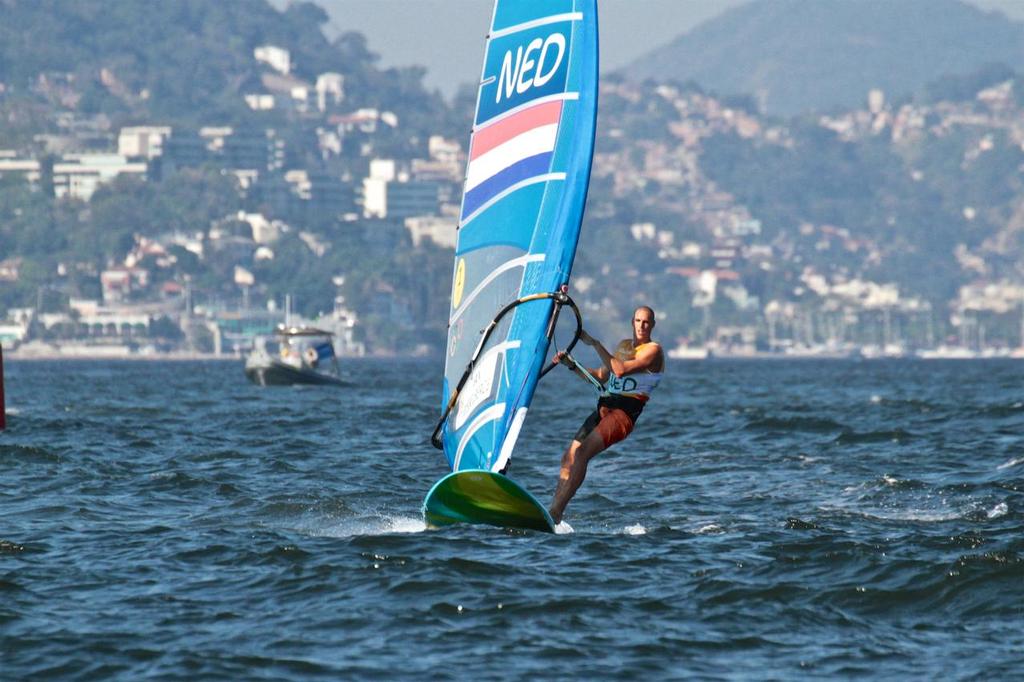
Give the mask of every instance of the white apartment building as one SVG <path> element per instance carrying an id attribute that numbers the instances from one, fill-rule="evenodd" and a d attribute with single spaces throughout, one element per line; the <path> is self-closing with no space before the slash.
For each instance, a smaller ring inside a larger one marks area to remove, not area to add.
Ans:
<path id="1" fill-rule="evenodd" d="M 344 78 L 342 74 L 331 72 L 327 72 L 319 75 L 316 80 L 315 89 L 317 96 L 317 102 L 318 108 L 321 112 L 325 111 L 329 103 L 334 105 L 338 105 L 344 100 Z"/>
<path id="2" fill-rule="evenodd" d="M 36 183 L 40 180 L 40 176 L 41 167 L 39 161 L 35 159 L 26 159 L 18 158 L 17 152 L 10 150 L 0 150 L 0 177 L 9 174 L 22 174 L 30 184 Z"/>
<path id="3" fill-rule="evenodd" d="M 143 157 L 149 159 L 155 158 L 162 155 L 164 141 L 171 136 L 172 130 L 170 126 L 137 126 L 121 128 L 118 139 L 118 154 L 127 157 Z"/>
<path id="4" fill-rule="evenodd" d="M 410 234 L 414 247 L 419 247 L 423 239 L 429 239 L 442 247 L 455 248 L 456 242 L 458 221 L 455 217 L 432 216 L 413 216 L 405 219 L 404 224 Z"/>
<path id="5" fill-rule="evenodd" d="M 69 197 L 89 201 L 95 191 L 100 185 L 111 181 L 122 174 L 130 174 L 144 178 L 148 167 L 146 162 L 130 162 L 125 156 L 118 154 L 68 154 L 53 166 L 54 193 L 57 198 Z"/>
<path id="6" fill-rule="evenodd" d="M 396 165 L 394 160 L 386 159 L 375 159 L 370 162 L 369 176 L 363 180 L 363 202 L 364 216 L 370 218 L 385 218 L 387 214 L 387 189 L 388 183 L 394 181 L 396 177 Z"/>
<path id="7" fill-rule="evenodd" d="M 272 68 L 280 73 L 285 75 L 289 74 L 291 69 L 290 52 L 286 49 L 271 45 L 265 45 L 254 48 L 254 57 L 257 61 L 268 64 Z"/>

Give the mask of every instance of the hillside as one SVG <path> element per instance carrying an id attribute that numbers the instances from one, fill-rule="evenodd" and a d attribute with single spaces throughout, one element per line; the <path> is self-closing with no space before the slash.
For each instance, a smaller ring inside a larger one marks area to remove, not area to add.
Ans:
<path id="1" fill-rule="evenodd" d="M 358 330 L 377 352 L 423 352 L 443 345 L 451 268 L 450 243 L 420 236 L 403 218 L 453 216 L 458 210 L 474 94 L 469 88 L 451 106 L 421 86 L 421 69 L 380 69 L 362 35 L 324 39 L 322 10 L 296 2 L 283 11 L 253 0 L 218 5 L 188 0 L 143 5 L 86 0 L 0 1 L 0 183 L 0 314 L 31 308 L 56 316 L 37 323 L 31 332 L 49 340 L 99 333 L 72 317 L 71 301 L 103 301 L 114 306 L 162 305 L 169 319 L 150 328 L 150 336 L 195 329 L 189 305 L 215 320 L 221 312 L 263 308 L 290 295 L 294 310 L 310 316 L 344 302 L 359 318 Z M 572 278 L 590 329 L 611 331 L 638 302 L 655 306 L 665 339 L 771 345 L 769 334 L 804 344 L 833 340 L 886 346 L 894 333 L 916 348 L 955 336 L 977 347 L 1020 345 L 1024 260 L 1024 79 L 1021 69 L 991 65 L 927 78 L 912 98 L 874 97 L 867 104 L 862 84 L 845 94 L 858 104 L 827 115 L 785 118 L 761 112 L 746 96 L 722 97 L 692 83 L 677 85 L 604 76 L 588 213 Z M 122 127 L 174 128 L 152 159 L 121 148 Z M 344 97 L 331 100 L 291 94 L 291 84 L 313 82 L 326 72 L 344 75 Z M 385 212 L 365 198 L 389 159 L 395 162 L 394 205 Z M 120 173 L 89 186 L 79 160 L 81 149 L 106 155 Z M 285 49 L 292 61 L 283 74 L 253 53 L 267 43 Z M 247 107 L 246 96 L 274 82 L 282 105 Z M 779 0 L 742 9 L 769 15 L 797 0 Z M 951 0 L 935 0 L 928 5 L 987 17 Z M 757 42 L 753 27 L 736 45 Z M 878 7 L 873 1 L 829 6 Z"/>
<path id="2" fill-rule="evenodd" d="M 0 316 L 10 308 L 39 306 L 41 312 L 66 313 L 71 298 L 108 299 L 100 278 L 110 268 L 139 267 L 147 272 L 138 290 L 120 297 L 128 304 L 153 303 L 168 290 L 190 290 L 197 306 L 239 295 L 233 274 L 236 265 L 255 275 L 251 301 L 258 306 L 291 295 L 299 312 L 331 311 L 341 286 L 371 333 L 382 327 L 384 348 L 404 332 L 376 309 L 403 310 L 404 320 L 442 335 L 443 315 L 431 307 L 448 305 L 441 295 L 422 302 L 424 287 L 401 283 L 406 274 L 428 272 L 440 289 L 449 277 L 449 257 L 432 242 L 413 249 L 401 221 L 342 221 L 341 216 L 358 210 L 354 198 L 372 158 L 423 159 L 430 135 L 465 134 L 469 115 L 449 107 L 438 93 L 424 89 L 420 67 L 380 69 L 362 34 L 346 33 L 329 40 L 322 30 L 328 16 L 314 3 L 294 2 L 279 10 L 265 0 L 137 2 L 110 3 L 102 0 L 0 0 L 0 167 L 0 246 Z M 259 244 L 249 225 L 232 219 L 241 211 L 284 225 L 267 257 L 255 258 Z M 70 172 L 83 173 L 82 163 L 115 164 L 119 176 L 99 182 L 94 191 L 70 193 Z M 135 127 L 171 131 L 151 148 L 122 151 L 121 131 Z M 325 75 L 343 83 L 343 95 L 319 98 L 314 85 Z M 63 193 L 54 189 L 55 165 L 74 169 L 63 171 Z M 252 106 L 249 97 L 271 99 L 271 105 Z M 269 62 L 266 45 L 286 61 Z M 164 253 L 154 259 L 138 249 Z"/>
<path id="3" fill-rule="evenodd" d="M 588 325 L 614 327 L 614 313 L 645 302 L 668 314 L 658 327 L 669 338 L 707 339 L 715 325 L 737 329 L 750 324 L 757 309 L 762 321 L 783 314 L 799 336 L 826 338 L 848 324 L 845 334 L 863 344 L 882 344 L 882 328 L 898 316 L 901 335 L 925 346 L 958 328 L 964 338 L 984 326 L 987 341 L 1009 346 L 1019 344 L 1024 265 L 1024 157 L 1020 134 L 1024 113 L 1024 78 L 1013 74 L 993 85 L 988 70 L 935 84 L 929 89 L 959 93 L 962 100 L 883 105 L 816 118 L 783 120 L 732 107 L 699 89 L 604 79 L 601 95 L 602 108 L 587 219 L 573 276 L 595 289 L 584 292 L 601 300 L 587 310 Z"/>
<path id="4" fill-rule="evenodd" d="M 722 94 L 748 94 L 756 97 L 766 113 L 780 115 L 851 108 L 862 104 L 868 89 L 881 88 L 891 98 L 917 93 L 929 82 L 946 75 L 968 73 L 990 63 L 1002 63 L 1019 71 L 1024 65 L 1024 24 L 1011 21 L 1000 13 L 985 12 L 957 0 L 862 0 L 846 2 L 825 2 L 818 0 L 757 0 L 726 12 L 634 62 L 624 71 L 630 78 L 697 82 L 700 86 Z"/>
<path id="5" fill-rule="evenodd" d="M 346 33 L 329 42 L 322 30 L 329 16 L 312 2 L 296 2 L 279 11 L 265 0 L 234 0 L 224 3 L 191 0 L 111 3 L 100 0 L 0 0 L 0 94 L 6 101 L 8 137 L 18 130 L 17 115 L 33 117 L 43 98 L 42 110 L 63 109 L 82 115 L 102 113 L 117 125 L 143 120 L 185 125 L 236 124 L 254 119 L 242 96 L 260 86 L 269 68 L 253 58 L 255 47 L 272 44 L 289 51 L 291 58 L 290 78 L 310 84 L 323 72 L 341 73 L 346 84 L 347 106 L 377 106 L 397 111 L 408 125 L 444 117 L 445 107 L 439 95 L 427 92 L 421 85 L 422 70 L 414 68 L 381 70 L 376 67 L 377 56 L 369 50 L 362 34 Z"/>

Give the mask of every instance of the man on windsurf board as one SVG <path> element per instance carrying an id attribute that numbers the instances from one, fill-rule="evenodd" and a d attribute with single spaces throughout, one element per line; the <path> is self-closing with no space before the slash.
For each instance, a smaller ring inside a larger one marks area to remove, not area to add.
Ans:
<path id="1" fill-rule="evenodd" d="M 598 454 L 629 435 L 652 392 L 662 378 L 665 364 L 663 349 L 650 338 L 656 321 L 654 310 L 643 305 L 634 311 L 632 322 L 633 331 L 632 338 L 622 340 L 612 354 L 599 342 L 583 330 L 579 339 L 595 349 L 603 364 L 597 369 L 586 369 L 565 353 L 559 353 L 554 360 L 569 367 L 582 378 L 593 383 L 599 382 L 603 389 L 596 408 L 583 423 L 563 455 L 559 478 L 549 512 L 556 525 L 561 521 L 565 508 L 584 480 L 589 461 Z"/>

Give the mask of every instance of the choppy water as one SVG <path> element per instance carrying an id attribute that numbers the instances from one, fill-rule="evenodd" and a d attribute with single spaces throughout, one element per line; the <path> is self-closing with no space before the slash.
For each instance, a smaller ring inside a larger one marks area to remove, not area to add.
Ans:
<path id="1" fill-rule="evenodd" d="M 446 466 L 427 442 L 437 411 L 439 368 L 435 362 L 346 362 L 357 388 L 261 389 L 246 383 L 239 363 L 8 362 L 8 427 L 0 436 L 0 672 L 3 679 L 295 679 L 756 678 L 820 677 L 1007 678 L 1024 672 L 1024 362 L 713 362 L 674 365 L 631 439 L 598 458 L 566 516 L 576 533 L 554 536 L 469 526 L 426 531 L 419 512 L 422 497 Z M 559 370 L 543 382 L 509 473 L 545 501 L 552 491 L 562 447 L 591 407 L 589 388 Z"/>

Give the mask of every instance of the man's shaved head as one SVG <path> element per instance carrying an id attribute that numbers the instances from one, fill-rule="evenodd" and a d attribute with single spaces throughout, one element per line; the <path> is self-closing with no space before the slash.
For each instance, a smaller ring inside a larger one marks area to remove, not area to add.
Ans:
<path id="1" fill-rule="evenodd" d="M 653 326 L 655 319 L 655 312 L 651 307 L 647 306 L 641 306 L 636 308 L 633 314 L 634 318 L 642 311 L 648 313 Z"/>

